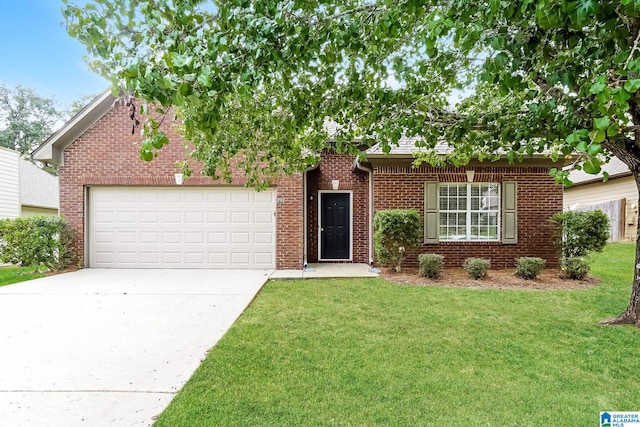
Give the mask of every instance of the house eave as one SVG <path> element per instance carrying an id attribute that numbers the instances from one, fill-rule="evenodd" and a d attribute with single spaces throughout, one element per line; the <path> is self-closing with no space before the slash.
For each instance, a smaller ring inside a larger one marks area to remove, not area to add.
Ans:
<path id="1" fill-rule="evenodd" d="M 564 186 L 565 190 L 567 189 L 574 188 L 591 184 L 598 183 L 603 183 L 603 176 L 597 176 L 592 179 L 576 182 L 574 182 L 570 187 Z M 631 171 L 613 175 L 609 176 L 607 182 L 614 180 L 633 176 L 633 173 Z"/>
<path id="2" fill-rule="evenodd" d="M 518 166 L 524 164 L 547 165 L 562 166 L 567 162 L 563 157 L 555 161 L 544 155 L 535 155 L 526 158 L 521 162 L 510 163 L 506 156 L 502 156 L 499 160 L 493 161 L 488 160 L 480 161 L 476 159 L 472 159 L 467 166 L 475 166 L 477 167 L 485 165 Z M 382 154 L 368 154 L 366 159 L 372 166 L 387 166 L 391 165 L 406 166 L 412 166 L 415 159 L 413 155 L 402 153 L 404 154 L 390 154 L 386 155 Z"/>
<path id="3" fill-rule="evenodd" d="M 62 165 L 64 161 L 63 151 L 80 136 L 101 118 L 111 109 L 116 98 L 111 94 L 111 90 L 107 90 L 102 93 L 75 115 L 31 153 L 32 158 L 49 164 Z"/>

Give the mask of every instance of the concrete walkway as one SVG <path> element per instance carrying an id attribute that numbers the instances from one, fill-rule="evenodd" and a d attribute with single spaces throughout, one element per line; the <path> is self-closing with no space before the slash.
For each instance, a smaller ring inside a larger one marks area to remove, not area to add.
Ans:
<path id="1" fill-rule="evenodd" d="M 304 270 L 277 270 L 271 275 L 270 279 L 296 279 L 319 278 L 357 278 L 378 277 L 378 272 L 374 269 L 370 268 L 369 265 L 361 263 L 314 263 L 308 265 L 308 268 Z"/>
<path id="2" fill-rule="evenodd" d="M 220 339 L 259 291 L 272 272 L 267 270 L 110 270 L 89 269 L 16 284 L 0 288 L 0 426 L 149 426 L 194 372 L 210 348 Z"/>

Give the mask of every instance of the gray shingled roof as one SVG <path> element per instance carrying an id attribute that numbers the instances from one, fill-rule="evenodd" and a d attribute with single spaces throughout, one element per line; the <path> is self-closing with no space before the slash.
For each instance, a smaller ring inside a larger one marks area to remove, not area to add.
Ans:
<path id="1" fill-rule="evenodd" d="M 389 155 L 398 156 L 410 156 L 420 149 L 415 146 L 415 143 L 420 139 L 416 138 L 403 137 L 398 141 L 398 145 L 391 145 L 391 150 Z M 446 142 L 442 141 L 442 142 L 437 143 L 435 149 L 438 154 L 447 154 L 451 152 L 451 149 Z M 379 143 L 375 145 L 367 150 L 366 151 L 367 155 L 379 156 L 383 156 L 385 155 Z"/>
<path id="2" fill-rule="evenodd" d="M 613 157 L 608 163 L 602 166 L 602 171 L 606 171 L 609 175 L 610 178 L 614 178 L 630 174 L 629 167 L 616 157 Z M 574 170 L 570 172 L 569 179 L 575 184 L 581 184 L 591 182 L 602 181 L 603 177 L 602 172 L 596 175 L 586 173 L 582 170 Z"/>

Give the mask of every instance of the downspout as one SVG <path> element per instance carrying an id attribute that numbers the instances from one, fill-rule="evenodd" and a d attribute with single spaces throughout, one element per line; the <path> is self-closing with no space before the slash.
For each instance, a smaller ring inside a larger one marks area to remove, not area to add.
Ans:
<path id="1" fill-rule="evenodd" d="M 369 261 L 370 269 L 373 270 L 373 266 L 374 262 L 373 257 L 373 172 L 372 168 L 367 167 L 361 164 L 360 160 L 357 156 L 354 163 L 354 168 L 367 172 L 369 177 L 368 181 L 369 187 L 369 201 L 368 205 L 369 225 Z"/>

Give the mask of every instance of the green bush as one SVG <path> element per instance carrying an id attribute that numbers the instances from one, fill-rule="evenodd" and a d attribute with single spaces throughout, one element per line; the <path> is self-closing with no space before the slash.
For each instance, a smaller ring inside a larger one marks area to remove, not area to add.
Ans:
<path id="1" fill-rule="evenodd" d="M 33 266 L 37 273 L 42 266 L 52 271 L 57 271 L 67 268 L 73 261 L 73 254 L 71 249 L 72 233 L 66 222 L 63 218 L 50 216 L 33 216 L 31 217 L 21 217 L 14 219 L 7 219 L 0 221 L 0 238 L 2 242 L 0 249 L 0 258 L 3 262 L 17 264 L 24 267 Z"/>
<path id="2" fill-rule="evenodd" d="M 421 254 L 418 256 L 419 264 L 419 272 L 421 277 L 426 277 L 434 279 L 439 277 L 440 272 L 444 269 L 444 257 L 439 254 Z"/>
<path id="3" fill-rule="evenodd" d="M 467 258 L 464 262 L 463 267 L 470 276 L 475 279 L 480 279 L 485 278 L 490 267 L 490 260 L 483 258 Z"/>
<path id="4" fill-rule="evenodd" d="M 562 272 L 563 278 L 577 280 L 581 280 L 587 276 L 590 271 L 590 265 L 582 258 L 574 257 L 572 258 L 567 258 L 562 261 Z"/>
<path id="5" fill-rule="evenodd" d="M 422 238 L 422 226 L 419 212 L 416 210 L 408 210 L 396 209 L 390 210 L 379 211 L 375 214 L 374 221 L 374 247 L 377 260 L 383 265 L 388 266 L 394 266 L 396 271 L 400 272 L 403 258 L 407 249 L 417 246 Z"/>
<path id="6" fill-rule="evenodd" d="M 555 214 L 551 217 L 551 222 L 556 225 L 556 232 L 554 238 L 554 245 L 563 259 L 589 256 L 588 255 L 593 252 L 601 252 L 604 248 L 609 237 L 609 229 L 610 225 L 608 216 L 600 210 L 596 210 L 587 212 L 575 211 L 568 211 Z"/>
<path id="7" fill-rule="evenodd" d="M 517 276 L 527 280 L 536 278 L 544 267 L 547 261 L 538 257 L 522 257 L 516 259 L 516 274 Z"/>

